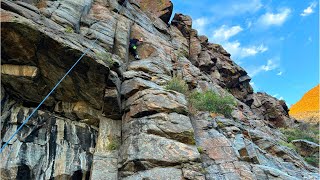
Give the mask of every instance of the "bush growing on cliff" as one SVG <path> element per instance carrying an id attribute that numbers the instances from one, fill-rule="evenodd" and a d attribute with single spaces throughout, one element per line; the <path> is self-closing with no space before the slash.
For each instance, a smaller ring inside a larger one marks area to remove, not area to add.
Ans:
<path id="1" fill-rule="evenodd" d="M 189 97 L 189 101 L 192 107 L 196 108 L 197 110 L 204 111 L 208 111 L 216 113 L 222 114 L 227 117 L 231 117 L 231 113 L 233 109 L 233 108 L 236 104 L 232 97 L 230 96 L 226 96 L 224 97 L 220 96 L 212 91 L 207 91 L 203 93 L 197 92 L 192 93 Z"/>
<path id="2" fill-rule="evenodd" d="M 319 129 L 317 124 L 303 123 L 302 123 L 297 126 L 286 128 L 280 128 L 280 131 L 284 134 L 287 139 L 287 142 L 281 142 L 280 144 L 291 148 L 293 149 L 297 149 L 291 142 L 294 140 L 303 139 L 319 144 L 319 137 L 320 139 Z M 304 158 L 306 162 L 316 167 L 319 167 L 319 163 L 318 165 L 319 160 L 319 156 L 313 155 L 312 155 Z"/>
<path id="3" fill-rule="evenodd" d="M 71 26 L 67 26 L 65 29 L 65 32 L 68 33 L 73 33 L 74 31 L 72 27 Z"/>
<path id="4" fill-rule="evenodd" d="M 100 52 L 102 53 L 97 53 L 97 57 L 101 60 L 102 60 L 108 63 L 109 67 L 110 66 L 114 65 L 115 62 L 114 62 L 110 53 Z"/>
<path id="5" fill-rule="evenodd" d="M 110 141 L 108 145 L 107 144 L 107 149 L 110 151 L 116 150 L 120 147 L 120 143 L 118 139 L 112 138 L 110 138 L 109 141 Z"/>
<path id="6" fill-rule="evenodd" d="M 178 76 L 177 77 L 173 77 L 168 83 L 165 88 L 168 90 L 171 90 L 179 92 L 183 94 L 186 94 L 188 90 L 188 86 L 184 80 L 183 81 L 182 77 Z"/>
<path id="7" fill-rule="evenodd" d="M 307 156 L 309 157 L 305 157 L 304 160 L 308 163 L 316 167 L 319 167 L 319 157 L 313 156 Z"/>
<path id="8" fill-rule="evenodd" d="M 296 127 L 286 128 L 280 128 L 280 130 L 286 137 L 288 141 L 289 142 L 299 139 L 303 139 L 319 144 L 319 130 L 317 125 L 313 125 L 305 123 L 302 124 Z"/>

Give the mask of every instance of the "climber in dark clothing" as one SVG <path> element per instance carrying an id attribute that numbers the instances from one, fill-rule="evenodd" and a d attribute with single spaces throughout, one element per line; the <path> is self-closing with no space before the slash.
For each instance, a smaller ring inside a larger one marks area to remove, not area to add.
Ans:
<path id="1" fill-rule="evenodd" d="M 129 52 L 133 55 L 136 60 L 140 60 L 140 58 L 138 54 L 137 53 L 137 46 L 141 45 L 143 42 L 143 38 L 137 39 L 133 38 L 135 39 L 130 39 L 129 50 Z"/>

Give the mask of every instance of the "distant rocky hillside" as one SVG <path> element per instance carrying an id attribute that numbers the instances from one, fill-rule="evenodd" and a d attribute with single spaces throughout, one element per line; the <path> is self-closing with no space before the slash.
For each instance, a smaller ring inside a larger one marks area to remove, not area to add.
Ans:
<path id="1" fill-rule="evenodd" d="M 231 59 L 231 55 L 220 45 L 209 42 L 207 37 L 199 35 L 192 27 L 192 20 L 188 15 L 176 14 L 168 25 L 172 12 L 172 3 L 168 0 L 154 1 L 138 0 L 27 0 L 19 1 L 1 0 L 1 144 L 3 145 L 68 70 L 84 52 L 85 56 L 14 138 L 0 155 L 1 179 L 58 179 L 125 180 L 176 180 L 180 179 L 195 180 L 254 179 L 258 180 L 277 179 L 296 179 L 315 180 L 319 178 L 318 169 L 308 164 L 296 150 L 285 146 L 287 139 L 278 128 L 290 126 L 294 121 L 289 118 L 287 104 L 265 93 L 254 93 L 249 83 L 251 79 L 245 70 L 239 66 Z M 213 112 L 195 110 L 190 107 L 189 96 L 166 88 L 174 77 L 181 77 L 186 84 L 188 93 L 213 91 L 219 97 L 230 97 L 235 103 L 230 116 L 225 117 Z M 143 37 L 146 41 L 137 49 L 142 59 L 137 61 L 128 52 L 129 38 L 138 38 Z M 317 144 L 313 145 L 313 153 L 317 152 Z"/>
<path id="2" fill-rule="evenodd" d="M 317 86 L 313 88 L 305 94 L 304 95 L 298 102 L 291 107 L 289 112 L 290 116 L 291 116 L 299 120 L 310 122 L 320 122 L 320 117 L 319 98 L 320 94 L 319 93 L 319 87 L 320 85 L 317 85 Z"/>

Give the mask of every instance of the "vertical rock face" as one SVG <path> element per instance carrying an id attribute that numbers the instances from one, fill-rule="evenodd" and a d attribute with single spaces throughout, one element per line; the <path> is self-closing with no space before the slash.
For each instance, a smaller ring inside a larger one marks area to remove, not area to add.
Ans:
<path id="1" fill-rule="evenodd" d="M 208 38 L 204 36 L 198 36 L 197 31 L 192 28 L 192 21 L 190 17 L 182 14 L 175 14 L 175 15 L 172 21 L 173 26 L 177 27 L 185 38 L 189 44 L 187 54 L 192 64 L 199 68 L 202 72 L 206 74 L 223 88 L 227 88 L 236 98 L 250 106 L 253 102 L 252 98 L 253 90 L 249 83 L 251 79 L 247 74 L 247 72 L 230 59 L 230 54 L 224 50 L 221 46 L 217 44 L 213 44 L 208 42 Z"/>
<path id="2" fill-rule="evenodd" d="M 18 133 L 1 154 L 1 179 L 111 179 L 198 179 L 318 179 L 316 169 L 309 165 L 293 150 L 280 145 L 283 136 L 274 126 L 285 126 L 289 119 L 287 105 L 263 93 L 254 94 L 246 71 L 232 61 L 229 54 L 218 44 L 209 43 L 207 37 L 198 35 L 197 31 L 192 28 L 192 18 L 182 14 L 175 14 L 171 25 L 167 27 L 172 11 L 172 3 L 168 1 L 119 1 L 115 0 L 57 1 L 14 1 L 2 0 L 1 5 L 1 48 L 2 52 L 1 81 L 1 143 L 5 143 L 21 124 L 83 53 L 83 58 L 66 77 L 25 126 Z M 233 96 L 237 104 L 232 113 L 232 119 L 221 117 L 205 112 L 190 113 L 187 96 L 172 90 L 167 90 L 165 86 L 174 76 L 180 76 L 188 84 L 189 90 L 202 92 L 210 90 L 222 96 L 228 95 Z M 144 43 L 137 48 L 142 60 L 136 61 L 128 51 L 129 38 L 145 38 Z"/>
<path id="3" fill-rule="evenodd" d="M 50 113 L 42 111 L 38 111 L 36 115 L 22 128 L 9 145 L 1 154 L 2 163 L 1 164 L 1 179 L 37 179 L 66 178 L 88 178 L 91 170 L 92 152 L 96 144 L 97 134 L 97 129 L 90 126 L 84 123 L 77 122 L 61 117 L 56 117 Z M 21 123 L 32 111 L 32 109 L 23 107 L 17 105 L 10 108 L 10 115 L 1 121 L 5 124 L 1 130 L 2 140 L 5 142 L 17 129 Z M 7 109 L 7 104 L 3 107 Z"/>

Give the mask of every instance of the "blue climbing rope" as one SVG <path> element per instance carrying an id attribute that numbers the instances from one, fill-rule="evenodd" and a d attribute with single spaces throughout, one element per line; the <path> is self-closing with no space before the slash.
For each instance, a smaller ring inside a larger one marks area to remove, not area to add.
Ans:
<path id="1" fill-rule="evenodd" d="M 22 128 L 30 119 L 33 115 L 47 99 L 54 91 L 60 84 L 65 78 L 72 70 L 80 61 L 85 55 L 89 50 L 90 49 L 89 46 L 79 58 L 67 72 L 58 82 L 54 87 L 47 95 L 39 104 L 33 111 L 23 122 L 10 138 L 7 140 L 5 144 L 1 147 L 0 152 L 1 153 L 2 153 L 4 149 L 14 137 Z M 122 10 L 123 6 L 127 3 L 127 0 L 125 0 L 118 12 L 118 13 Z M 98 39 L 98 37 L 93 41 L 92 46 L 95 44 Z M 106 31 L 105 29 L 104 31 Z"/>

